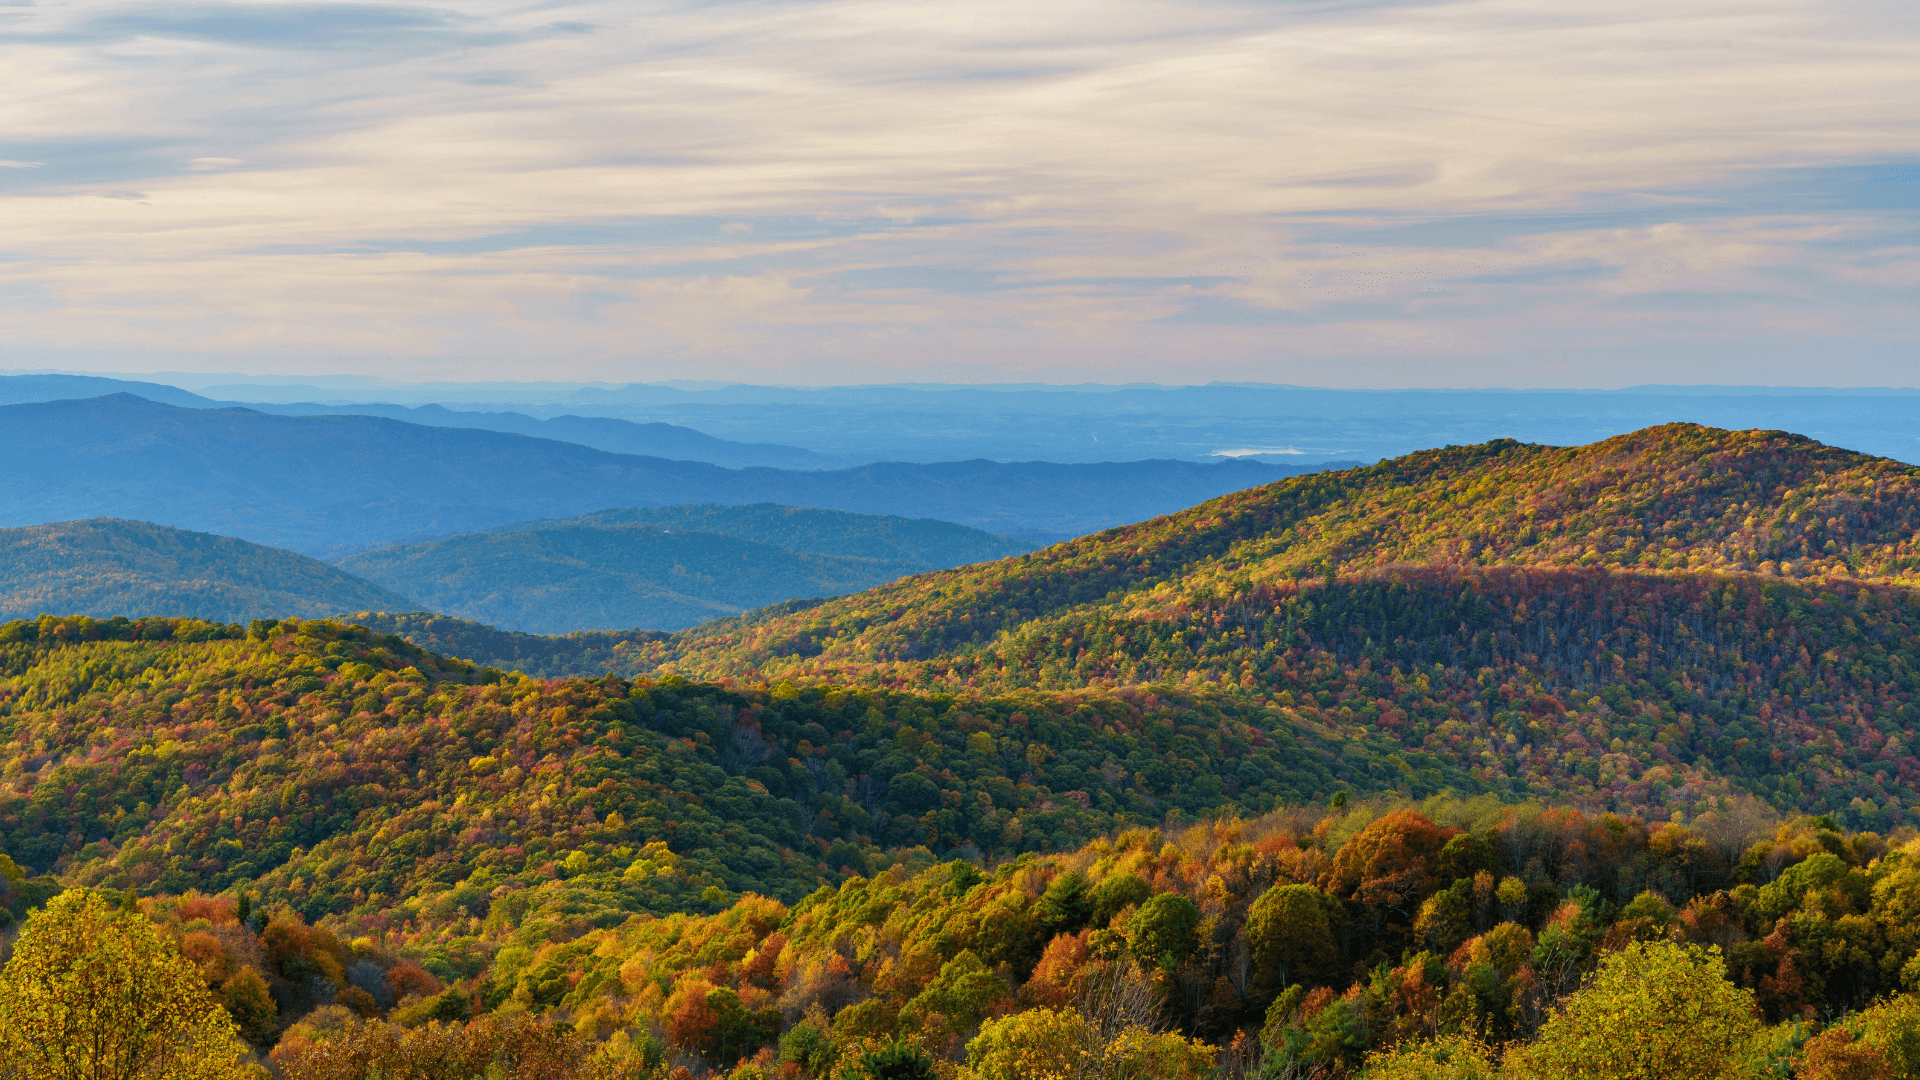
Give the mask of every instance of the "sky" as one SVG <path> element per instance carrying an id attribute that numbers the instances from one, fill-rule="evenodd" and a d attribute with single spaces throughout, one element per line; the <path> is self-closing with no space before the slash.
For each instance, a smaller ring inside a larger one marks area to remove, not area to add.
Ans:
<path id="1" fill-rule="evenodd" d="M 1327 386 L 1613 387 L 1649 383 L 1920 385 L 1920 6 L 1891 2 L 1465 0 L 1461 2 L 943 2 L 618 3 L 0 2 L 0 369 L 351 374 L 395 379 L 732 380 L 763 383 L 1265 381 Z"/>

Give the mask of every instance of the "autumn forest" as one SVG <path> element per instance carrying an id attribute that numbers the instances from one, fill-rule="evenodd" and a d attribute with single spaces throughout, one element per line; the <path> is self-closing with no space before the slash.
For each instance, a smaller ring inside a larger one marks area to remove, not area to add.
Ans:
<path id="1" fill-rule="evenodd" d="M 1026 554 L 916 575 L 843 597 L 788 602 L 673 632 L 521 635 L 414 611 L 220 621 L 51 614 L 0 625 L 0 1079 L 91 1076 L 61 1046 L 108 1039 L 158 1077 L 837 1080 L 1763 1078 L 1920 1077 L 1920 470 L 1784 434 L 1671 425 L 1573 449 L 1499 441 L 1295 477 Z"/>

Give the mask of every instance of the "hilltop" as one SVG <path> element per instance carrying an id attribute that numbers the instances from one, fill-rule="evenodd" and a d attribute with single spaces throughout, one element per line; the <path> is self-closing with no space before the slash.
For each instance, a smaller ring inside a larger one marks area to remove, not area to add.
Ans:
<path id="1" fill-rule="evenodd" d="M 1094 534 L 1013 560 L 916 578 L 790 614 L 768 612 L 673 639 L 660 662 L 689 670 L 733 672 L 788 657 L 804 657 L 815 666 L 911 663 L 977 652 L 1006 635 L 1100 616 L 1152 621 L 1175 612 L 1231 603 L 1236 595 L 1419 567 L 1446 567 L 1468 575 L 1495 566 L 1622 572 L 1700 571 L 1745 573 L 1772 580 L 1809 580 L 1837 576 L 1901 583 L 1920 559 L 1913 529 L 1920 524 L 1920 468 L 1833 448 L 1782 432 L 1722 432 L 1690 425 L 1669 425 L 1578 448 L 1530 446 L 1506 441 L 1418 453 L 1369 467 L 1299 477 L 1217 498 L 1170 516 Z"/>
<path id="2" fill-rule="evenodd" d="M 419 605 L 405 596 L 309 557 L 224 536 L 180 530 L 138 521 L 95 519 L 0 530 L 0 617 L 15 618 L 48 612 L 60 614 L 192 616 L 229 622 L 285 616 L 318 617 L 371 607 L 409 609 Z"/>

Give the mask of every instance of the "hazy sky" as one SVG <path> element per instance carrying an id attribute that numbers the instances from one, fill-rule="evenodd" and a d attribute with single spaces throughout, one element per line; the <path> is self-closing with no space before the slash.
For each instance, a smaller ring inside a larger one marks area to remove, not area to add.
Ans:
<path id="1" fill-rule="evenodd" d="M 1434 3 L 870 2 L 786 3 L 64 3 L 0 0 L 0 367 L 342 372 L 412 378 L 723 379 L 769 382 L 1251 379 L 1343 386 L 1613 386 L 1646 382 L 1920 384 L 1920 5 L 1886 2 L 1472 0 Z"/>

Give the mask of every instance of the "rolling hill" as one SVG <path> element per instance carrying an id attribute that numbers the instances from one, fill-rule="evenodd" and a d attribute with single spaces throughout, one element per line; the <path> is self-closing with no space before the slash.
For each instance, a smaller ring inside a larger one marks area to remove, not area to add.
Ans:
<path id="1" fill-rule="evenodd" d="M 911 517 L 933 517 L 1028 540 L 1045 540 L 1153 516 L 1300 470 L 1243 461 L 1208 465 L 1171 461 L 1075 465 L 973 461 L 932 465 L 884 464 L 829 471 L 733 470 L 700 463 L 611 454 L 572 444 L 472 429 L 430 427 L 365 416 L 273 416 L 248 410 L 177 408 L 121 393 L 93 399 L 0 406 L 0 423 L 11 436 L 0 450 L 0 525 L 115 515 L 231 535 L 313 554 L 338 554 L 385 544 L 622 507 L 765 502 Z"/>
<path id="2" fill-rule="evenodd" d="M 915 573 L 1026 551 L 1029 546 L 951 523 L 760 505 L 745 507 L 704 506 L 617 510 L 577 518 L 523 523 L 494 530 L 363 552 L 336 561 L 340 568 L 422 601 L 433 610 L 518 631 L 559 635 L 581 630 L 678 629 L 789 599 L 846 594 Z"/>
<path id="3" fill-rule="evenodd" d="M 532 530 L 471 534 L 365 552 L 339 560 L 341 569 L 418 597 L 429 608 L 515 630 L 562 634 L 577 630 L 630 628 L 679 629 L 797 596 L 823 596 L 857 591 L 924 569 L 917 564 L 811 554 L 709 533 L 665 531 L 647 525 L 561 526 Z"/>
<path id="4" fill-rule="evenodd" d="M 950 522 L 927 518 L 913 519 L 768 504 L 741 506 L 703 505 L 609 510 L 568 519 L 518 523 L 498 528 L 493 532 L 526 531 L 565 525 L 591 527 L 642 525 L 660 529 L 716 534 L 801 552 L 912 563 L 924 569 L 940 569 L 1009 557 L 1033 550 L 1033 545 Z"/>
<path id="5" fill-rule="evenodd" d="M 419 605 L 405 597 L 309 557 L 222 536 L 184 531 L 137 521 L 95 519 L 0 530 L 0 617 L 15 618 L 44 614 L 191 616 L 226 622 L 291 616 L 318 617 L 375 606 L 406 611 Z"/>
<path id="6" fill-rule="evenodd" d="M 1652 814 L 1724 789 L 1880 818 L 1920 797 L 1920 761 L 1911 752 L 1920 711 L 1920 593 L 1913 585 L 1912 523 L 1920 518 L 1916 469 L 1777 432 L 1728 432 L 1677 424 L 1574 449 L 1503 443 L 1451 448 L 1233 494 L 1181 513 L 997 563 L 929 574 L 824 602 L 779 606 L 623 649 L 618 669 L 631 675 L 811 680 L 945 693 L 1076 692 L 1162 687 L 1210 691 L 1307 723 L 1387 738 L 1449 758 L 1498 791 L 1567 795 Z"/>

